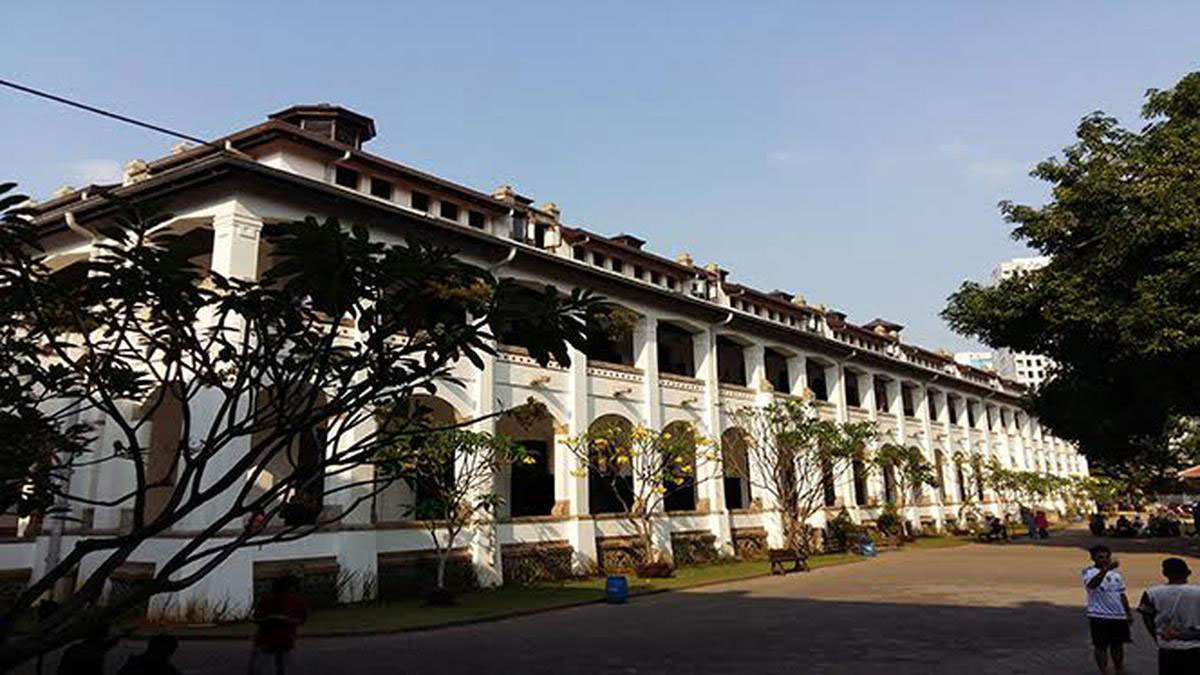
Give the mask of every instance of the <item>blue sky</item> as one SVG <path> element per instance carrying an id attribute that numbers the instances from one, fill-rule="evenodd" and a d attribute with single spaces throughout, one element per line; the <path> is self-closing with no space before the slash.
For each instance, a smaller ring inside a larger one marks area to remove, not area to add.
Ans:
<path id="1" fill-rule="evenodd" d="M 997 260 L 1023 253 L 995 209 L 999 199 L 1040 202 L 1046 190 L 1025 175 L 1031 165 L 1069 143 L 1079 117 L 1100 108 L 1133 125 L 1146 88 L 1166 88 L 1200 64 L 1200 3 L 1004 2 L 712 3 L 704 2 L 554 3 L 209 2 L 200 3 L 127 3 L 8 2 L 0 26 L 0 75 L 208 138 L 260 122 L 266 114 L 296 102 L 334 101 L 375 118 L 380 134 L 368 150 L 485 190 L 506 182 L 537 200 L 558 202 L 567 222 L 605 233 L 634 232 L 665 256 L 689 251 L 699 264 L 717 261 L 743 283 L 798 292 L 811 301 L 842 309 L 859 322 L 881 316 L 907 325 L 906 338 L 933 347 L 966 347 L 937 317 L 946 297 L 965 277 L 984 278 Z M 174 140 L 0 89 L 0 177 L 43 199 L 59 185 L 109 179 L 128 158 L 165 155 Z"/>

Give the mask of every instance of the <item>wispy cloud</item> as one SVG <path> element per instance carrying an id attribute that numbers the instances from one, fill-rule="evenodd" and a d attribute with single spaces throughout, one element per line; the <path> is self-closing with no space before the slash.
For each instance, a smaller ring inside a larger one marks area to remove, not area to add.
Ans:
<path id="1" fill-rule="evenodd" d="M 1025 173 L 1028 168 L 1025 163 L 1006 159 L 983 157 L 970 145 L 957 137 L 938 144 L 934 149 L 935 155 L 951 164 L 964 174 L 970 180 L 992 187 L 998 187 Z"/>
<path id="2" fill-rule="evenodd" d="M 121 163 L 116 160 L 106 159 L 84 159 L 69 163 L 66 168 L 66 174 L 69 182 L 79 185 L 118 182 L 122 179 L 123 173 Z"/>
<path id="3" fill-rule="evenodd" d="M 938 156 L 950 159 L 960 159 L 968 155 L 968 147 L 966 143 L 960 139 L 956 138 L 939 144 L 936 149 Z"/>
<path id="4" fill-rule="evenodd" d="M 815 153 L 807 151 L 784 148 L 779 148 L 769 152 L 767 158 L 770 163 L 779 166 L 797 166 L 810 164 L 820 159 Z"/>
<path id="5" fill-rule="evenodd" d="M 967 174 L 974 179 L 989 185 L 1000 185 L 1025 172 L 1028 168 L 1024 163 L 1008 160 L 990 159 L 992 160 L 976 160 L 966 163 Z"/>

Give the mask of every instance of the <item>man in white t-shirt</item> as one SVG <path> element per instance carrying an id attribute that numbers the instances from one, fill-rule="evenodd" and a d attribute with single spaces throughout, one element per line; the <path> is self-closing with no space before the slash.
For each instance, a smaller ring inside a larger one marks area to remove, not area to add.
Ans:
<path id="1" fill-rule="evenodd" d="M 1126 587 L 1122 576 L 1117 570 L 1120 563 L 1112 559 L 1111 551 L 1106 545 L 1096 545 L 1089 550 L 1093 564 L 1082 571 L 1082 577 L 1087 595 L 1087 614 L 1094 651 L 1094 657 L 1102 675 L 1109 675 L 1108 663 L 1110 654 L 1117 675 L 1124 674 L 1124 644 L 1131 641 L 1129 628 L 1132 618 L 1126 594 Z"/>
<path id="2" fill-rule="evenodd" d="M 1200 672 L 1200 586 L 1191 585 L 1187 583 L 1191 570 L 1182 558 L 1166 558 L 1162 564 L 1162 572 L 1168 584 L 1155 586 L 1145 590 L 1138 607 L 1146 627 L 1159 647 L 1159 675 L 1195 675 Z"/>

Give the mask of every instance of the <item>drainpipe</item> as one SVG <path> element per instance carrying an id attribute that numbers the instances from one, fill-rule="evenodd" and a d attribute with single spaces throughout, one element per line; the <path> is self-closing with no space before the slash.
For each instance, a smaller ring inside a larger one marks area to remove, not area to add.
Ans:
<path id="1" fill-rule="evenodd" d="M 65 222 L 68 228 L 74 232 L 83 236 L 89 240 L 93 244 L 98 238 L 96 234 L 79 224 L 78 224 L 72 211 L 67 211 L 64 215 Z"/>
<path id="2" fill-rule="evenodd" d="M 510 245 L 510 249 L 507 255 L 501 260 L 491 265 L 488 269 L 488 273 L 495 273 L 496 271 L 510 263 L 516 256 L 518 249 L 518 247 L 514 245 Z"/>

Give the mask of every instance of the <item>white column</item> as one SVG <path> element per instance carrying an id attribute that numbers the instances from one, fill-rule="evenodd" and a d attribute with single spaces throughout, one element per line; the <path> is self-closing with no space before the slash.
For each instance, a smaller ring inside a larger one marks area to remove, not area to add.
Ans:
<path id="1" fill-rule="evenodd" d="M 467 527 L 468 549 L 478 582 L 484 587 L 494 587 L 503 584 L 502 547 L 499 538 L 495 514 L 482 514 Z M 492 415 L 495 411 L 494 383 L 495 375 L 495 356 L 481 353 L 482 367 L 478 371 L 473 393 L 475 406 L 474 413 L 477 419 L 473 426 L 476 432 L 495 433 L 496 420 Z M 489 486 L 482 491 L 493 492 L 497 489 L 496 483 L 501 477 L 493 475 Z"/>
<path id="2" fill-rule="evenodd" d="M 340 600 L 346 603 L 374 599 L 378 584 L 372 583 L 378 577 L 376 532 L 371 527 L 371 496 L 374 467 L 369 465 L 358 465 L 350 467 L 336 466 L 333 473 L 326 478 L 326 489 L 343 488 L 332 493 L 332 507 L 342 511 L 341 527 L 334 539 L 335 552 L 341 574 L 348 575 L 349 581 L 339 588 Z M 329 451 L 352 453 L 376 432 L 377 426 L 374 416 L 368 416 L 351 429 L 333 429 L 334 446 Z"/>
<path id="3" fill-rule="evenodd" d="M 598 565 L 595 523 L 589 513 L 589 500 L 587 466 L 563 443 L 566 439 L 560 434 L 556 434 L 557 450 L 556 473 L 561 472 L 564 478 L 563 483 L 566 489 L 566 500 L 569 516 L 566 526 L 568 541 L 574 552 L 573 569 L 580 573 L 593 570 Z M 568 374 L 569 384 L 569 417 L 566 437 L 578 437 L 587 431 L 591 419 L 589 405 L 586 354 L 572 346 L 568 348 L 571 362 Z"/>
<path id="4" fill-rule="evenodd" d="M 697 497 L 707 504 L 707 527 L 714 536 L 717 549 L 722 555 L 733 555 L 732 533 L 729 518 L 725 508 L 723 469 L 720 462 L 701 458 L 697 460 L 696 474 L 706 478 L 698 485 Z M 704 433 L 715 442 L 719 442 L 721 430 L 720 390 L 718 377 L 716 333 L 714 329 L 695 335 L 695 350 L 698 373 L 705 384 Z"/>
<path id="5" fill-rule="evenodd" d="M 849 421 L 849 417 L 845 386 L 847 375 L 843 363 L 837 363 L 826 369 L 827 384 L 831 401 L 836 405 L 836 420 L 843 425 Z M 833 508 L 839 509 L 853 502 L 852 494 L 853 490 L 851 472 L 847 471 L 840 475 L 835 477 L 835 503 Z M 819 511 L 821 521 L 820 526 L 824 528 L 824 521 L 827 515 L 824 509 Z"/>
<path id="6" fill-rule="evenodd" d="M 657 430 L 662 426 L 661 389 L 659 383 L 657 329 L 657 319 L 653 316 L 646 316 L 639 321 L 635 335 L 636 361 L 637 367 L 644 373 L 643 386 L 643 418 L 647 427 Z"/>

